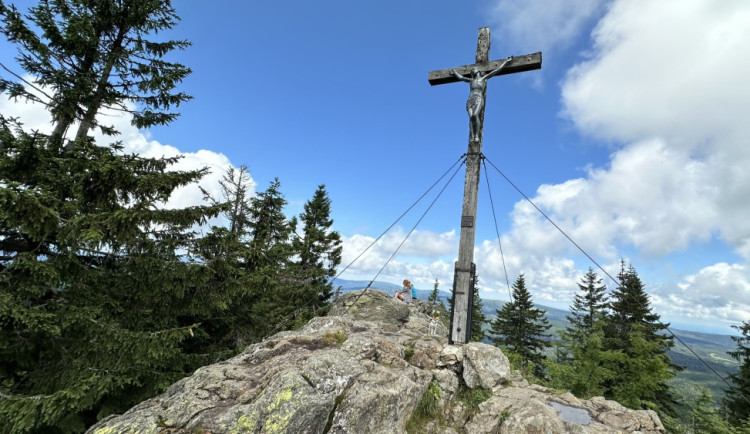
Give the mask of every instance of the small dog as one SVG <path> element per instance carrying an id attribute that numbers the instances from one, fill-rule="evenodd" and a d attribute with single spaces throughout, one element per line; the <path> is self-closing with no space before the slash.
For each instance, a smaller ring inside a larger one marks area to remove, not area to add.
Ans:
<path id="1" fill-rule="evenodd" d="M 432 320 L 430 322 L 428 328 L 428 333 L 431 335 L 436 335 L 437 333 L 437 328 L 439 324 L 439 318 L 438 316 L 434 316 Z"/>

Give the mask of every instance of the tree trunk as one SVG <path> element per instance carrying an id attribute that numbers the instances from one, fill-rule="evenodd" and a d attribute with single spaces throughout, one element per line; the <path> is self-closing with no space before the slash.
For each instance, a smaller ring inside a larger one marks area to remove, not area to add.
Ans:
<path id="1" fill-rule="evenodd" d="M 116 61 L 119 57 L 120 53 L 123 49 L 122 44 L 128 28 L 124 25 L 120 27 L 117 37 L 113 43 L 112 48 L 108 57 L 107 62 L 100 76 L 96 91 L 94 93 L 91 100 L 86 106 L 86 112 L 77 131 L 75 138 L 76 141 L 82 138 L 85 138 L 92 127 L 96 116 L 100 110 L 102 101 L 109 81 L 109 77 Z"/>

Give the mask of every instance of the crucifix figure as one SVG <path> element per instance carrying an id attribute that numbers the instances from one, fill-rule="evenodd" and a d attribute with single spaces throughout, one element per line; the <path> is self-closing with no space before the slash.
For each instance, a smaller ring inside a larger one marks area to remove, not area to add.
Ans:
<path id="1" fill-rule="evenodd" d="M 469 116 L 470 126 L 470 141 L 479 141 L 480 119 L 480 115 L 484 109 L 484 99 L 486 92 L 487 80 L 497 74 L 513 57 L 508 57 L 500 66 L 487 74 L 483 74 L 478 67 L 473 67 L 471 71 L 471 78 L 466 77 L 458 73 L 455 69 L 451 69 L 451 73 L 457 78 L 470 84 L 470 93 L 466 105 L 466 109 Z"/>
<path id="2" fill-rule="evenodd" d="M 475 64 L 441 70 L 431 71 L 427 79 L 431 85 L 436 85 L 461 81 L 470 83 L 470 92 L 466 107 L 470 122 L 470 130 L 466 163 L 466 173 L 462 211 L 458 259 L 455 265 L 453 288 L 453 307 L 449 343 L 468 343 L 471 338 L 471 318 L 475 272 L 473 261 L 475 234 L 475 227 L 483 132 L 484 111 L 486 98 L 487 80 L 494 76 L 526 71 L 540 69 L 542 60 L 540 52 L 521 56 L 512 56 L 500 61 L 489 61 L 490 35 L 489 28 L 485 27 L 479 29 Z"/>

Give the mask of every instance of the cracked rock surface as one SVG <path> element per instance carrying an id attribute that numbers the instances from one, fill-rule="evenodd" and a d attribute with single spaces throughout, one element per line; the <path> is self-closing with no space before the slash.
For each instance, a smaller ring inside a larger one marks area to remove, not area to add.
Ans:
<path id="1" fill-rule="evenodd" d="M 125 433 L 403 433 L 424 395 L 439 390 L 437 415 L 420 426 L 420 433 L 505 433 L 528 432 L 553 433 L 664 433 L 664 429 L 655 412 L 631 410 L 600 397 L 582 401 L 569 393 L 560 393 L 530 384 L 511 371 L 507 358 L 495 347 L 480 343 L 449 345 L 446 337 L 427 333 L 433 306 L 422 302 L 407 305 L 382 292 L 370 290 L 358 299 L 359 292 L 346 294 L 337 301 L 327 317 L 315 318 L 299 330 L 279 333 L 264 341 L 250 346 L 241 354 L 229 360 L 200 368 L 194 374 L 175 383 L 165 392 L 134 407 L 124 414 L 108 418 L 91 427 L 88 432 L 98 434 Z M 486 389 L 488 398 L 475 409 L 467 409 L 458 397 L 460 390 Z M 585 425 L 560 418 L 560 408 L 569 408 L 588 415 Z"/>

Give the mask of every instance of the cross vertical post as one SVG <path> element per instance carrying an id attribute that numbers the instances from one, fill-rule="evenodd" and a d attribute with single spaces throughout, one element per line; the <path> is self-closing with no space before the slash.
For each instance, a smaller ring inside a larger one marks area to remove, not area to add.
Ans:
<path id="1" fill-rule="evenodd" d="M 468 343 L 471 338 L 471 310 L 473 298 L 473 287 L 475 268 L 473 261 L 475 237 L 475 228 L 480 176 L 480 165 L 482 157 L 482 143 L 484 112 L 484 101 L 486 101 L 486 80 L 493 76 L 525 71 L 541 68 L 541 52 L 526 55 L 509 57 L 501 61 L 489 61 L 490 41 L 490 32 L 488 27 L 481 27 L 478 36 L 475 64 L 430 72 L 428 78 L 431 85 L 436 85 L 460 81 L 470 82 L 471 91 L 467 105 L 470 118 L 470 130 L 466 166 L 464 192 L 462 209 L 458 259 L 455 265 L 453 288 L 453 305 L 449 343 Z M 472 79 L 468 78 L 470 72 Z"/>

